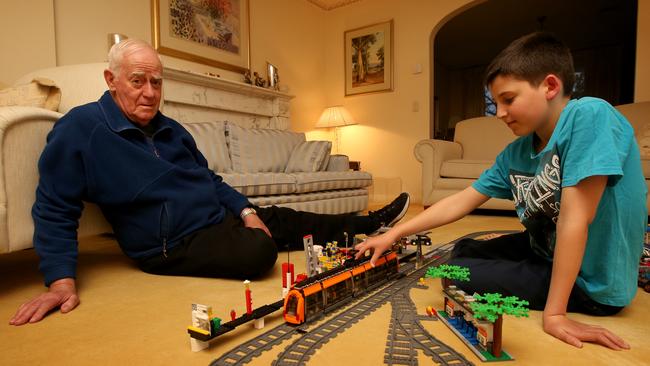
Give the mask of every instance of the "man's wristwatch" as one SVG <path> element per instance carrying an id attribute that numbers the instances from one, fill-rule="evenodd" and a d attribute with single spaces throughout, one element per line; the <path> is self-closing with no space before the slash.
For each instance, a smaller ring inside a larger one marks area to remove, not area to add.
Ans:
<path id="1" fill-rule="evenodd" d="M 241 211 L 240 216 L 242 220 L 247 216 L 250 215 L 256 215 L 257 213 L 255 209 L 248 207 L 246 207 Z"/>

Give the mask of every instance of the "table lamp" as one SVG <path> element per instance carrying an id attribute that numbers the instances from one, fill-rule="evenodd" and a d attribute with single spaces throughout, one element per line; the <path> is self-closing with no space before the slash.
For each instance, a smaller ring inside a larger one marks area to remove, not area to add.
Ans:
<path id="1" fill-rule="evenodd" d="M 336 139 L 335 143 L 336 149 L 337 155 L 339 151 L 339 127 L 344 127 L 344 126 L 357 124 L 357 122 L 353 119 L 348 110 L 344 106 L 336 106 L 328 107 L 324 110 L 315 126 L 317 128 L 329 128 L 334 127 Z"/>

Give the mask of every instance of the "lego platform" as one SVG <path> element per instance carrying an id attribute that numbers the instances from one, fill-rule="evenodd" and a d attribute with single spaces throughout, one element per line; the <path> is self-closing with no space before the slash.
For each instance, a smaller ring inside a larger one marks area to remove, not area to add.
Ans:
<path id="1" fill-rule="evenodd" d="M 242 281 L 197 278 L 156 276 L 143 273 L 121 253 L 116 243 L 112 239 L 100 237 L 82 240 L 79 259 L 78 283 L 81 305 L 69 314 L 53 313 L 40 323 L 15 328 L 7 324 L 19 305 L 44 290 L 37 268 L 37 259 L 33 250 L 0 255 L 0 318 L 5 320 L 0 327 L 0 365 L 199 365 L 206 366 L 226 352 L 282 323 L 280 313 L 266 318 L 266 328 L 258 330 L 246 325 L 213 342 L 207 350 L 195 353 L 191 351 L 186 330 L 191 321 L 191 303 L 210 304 L 216 316 L 227 319 L 230 309 L 235 308 L 238 314 L 244 312 L 244 289 Z M 574 366 L 585 365 L 648 365 L 650 346 L 648 339 L 650 332 L 650 294 L 639 290 L 633 304 L 614 317 L 600 318 L 571 314 L 571 318 L 606 327 L 626 339 L 633 347 L 628 351 L 616 352 L 588 343 L 581 349 L 574 348 L 545 334 L 541 327 L 541 312 L 531 311 L 529 318 L 505 317 L 503 347 L 516 359 L 503 365 L 549 365 L 570 363 Z M 307 365 L 352 365 L 384 365 L 384 355 L 392 314 L 391 303 L 386 303 L 317 350 Z M 471 216 L 430 233 L 433 243 L 444 243 L 472 232 L 491 230 L 515 230 L 521 228 L 515 217 Z M 280 296 L 281 262 L 286 258 L 282 254 L 269 276 L 251 282 L 253 307 L 276 302 Z M 430 333 L 477 365 L 483 364 L 441 321 L 421 320 L 423 327 Z M 439 281 L 426 279 L 429 289 L 411 288 L 408 292 L 420 315 L 424 315 L 426 306 L 443 307 Z M 253 359 L 248 365 L 270 365 L 292 340 L 288 340 L 280 346 Z M 297 268 L 305 268 L 301 252 L 293 252 L 292 260 Z M 431 358 L 418 350 L 418 365 L 433 365 Z M 408 212 L 411 216 L 423 208 L 415 206 Z"/>

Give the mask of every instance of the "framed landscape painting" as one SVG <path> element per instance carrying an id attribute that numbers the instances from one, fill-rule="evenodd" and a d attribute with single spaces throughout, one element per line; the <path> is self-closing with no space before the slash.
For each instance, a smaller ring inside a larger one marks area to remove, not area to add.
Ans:
<path id="1" fill-rule="evenodd" d="M 393 34 L 393 20 L 347 31 L 344 34 L 345 60 L 345 96 L 364 93 L 384 91 L 391 91 L 393 87 L 392 42 Z"/>
<path id="2" fill-rule="evenodd" d="M 152 10 L 153 46 L 161 54 L 184 59 L 242 73 L 250 68 L 250 55 L 249 0 L 152 0 L 151 6 Z"/>

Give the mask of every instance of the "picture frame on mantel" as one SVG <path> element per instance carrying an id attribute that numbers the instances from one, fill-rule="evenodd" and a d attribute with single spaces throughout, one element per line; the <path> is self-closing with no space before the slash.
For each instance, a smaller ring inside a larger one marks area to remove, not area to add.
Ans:
<path id="1" fill-rule="evenodd" d="M 151 0 L 153 46 L 161 54 L 208 65 L 227 70 L 243 73 L 250 68 L 250 33 L 249 0 L 211 0 L 200 2 L 189 0 Z"/>
<path id="2" fill-rule="evenodd" d="M 393 91 L 393 19 L 388 21 L 350 30 L 344 32 L 344 38 L 345 96 L 376 92 Z"/>

